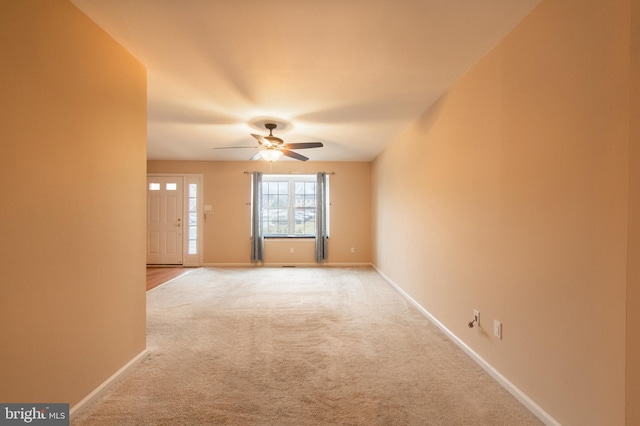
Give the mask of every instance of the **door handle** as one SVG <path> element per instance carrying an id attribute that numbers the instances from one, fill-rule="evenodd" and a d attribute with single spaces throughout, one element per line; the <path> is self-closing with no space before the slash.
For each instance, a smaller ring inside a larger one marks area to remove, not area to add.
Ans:
<path id="1" fill-rule="evenodd" d="M 181 219 L 179 218 L 178 217 L 177 222 L 176 226 L 178 227 L 181 227 L 182 226 L 181 221 Z"/>

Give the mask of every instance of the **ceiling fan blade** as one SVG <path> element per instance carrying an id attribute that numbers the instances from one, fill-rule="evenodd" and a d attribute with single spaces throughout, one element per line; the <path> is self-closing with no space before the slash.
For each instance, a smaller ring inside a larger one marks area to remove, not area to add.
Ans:
<path id="1" fill-rule="evenodd" d="M 283 155 L 292 158 L 302 161 L 307 161 L 309 158 L 295 152 L 287 150 L 288 149 L 282 149 L 281 151 Z"/>
<path id="2" fill-rule="evenodd" d="M 249 161 L 254 161 L 258 160 L 262 158 L 260 152 L 257 153 L 249 159 L 251 160 Z"/>
<path id="3" fill-rule="evenodd" d="M 318 148 L 323 147 L 323 143 L 319 142 L 304 142 L 300 143 L 294 143 L 286 144 L 285 147 L 287 149 L 299 149 Z"/>
<path id="4" fill-rule="evenodd" d="M 239 146 L 235 147 L 213 147 L 212 150 L 231 149 L 241 149 L 246 148 L 257 149 L 261 148 L 258 146 Z"/>
<path id="5" fill-rule="evenodd" d="M 250 134 L 262 145 L 269 143 L 266 141 L 263 136 L 255 134 Z"/>

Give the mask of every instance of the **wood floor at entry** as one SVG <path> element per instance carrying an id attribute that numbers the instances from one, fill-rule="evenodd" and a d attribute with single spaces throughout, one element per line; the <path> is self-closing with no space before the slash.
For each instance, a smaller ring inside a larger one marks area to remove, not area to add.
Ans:
<path id="1" fill-rule="evenodd" d="M 152 289 L 173 279 L 188 273 L 192 271 L 197 268 L 169 267 L 150 267 L 148 266 L 146 270 L 146 290 L 148 291 Z"/>

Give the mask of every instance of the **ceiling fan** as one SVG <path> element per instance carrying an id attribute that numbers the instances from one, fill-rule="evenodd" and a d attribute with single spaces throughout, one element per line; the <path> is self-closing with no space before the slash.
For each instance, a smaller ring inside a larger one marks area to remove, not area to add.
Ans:
<path id="1" fill-rule="evenodd" d="M 309 158 L 290 150 L 293 149 L 301 149 L 318 148 L 323 147 L 323 143 L 319 142 L 305 142 L 285 144 L 283 140 L 273 135 L 272 131 L 278 127 L 275 123 L 266 123 L 265 126 L 269 131 L 269 136 L 263 136 L 256 134 L 251 134 L 258 142 L 260 146 L 248 147 L 228 147 L 212 148 L 215 149 L 252 148 L 261 150 L 249 160 L 257 160 L 262 158 L 270 162 L 276 161 L 282 155 L 301 161 L 307 161 Z"/>

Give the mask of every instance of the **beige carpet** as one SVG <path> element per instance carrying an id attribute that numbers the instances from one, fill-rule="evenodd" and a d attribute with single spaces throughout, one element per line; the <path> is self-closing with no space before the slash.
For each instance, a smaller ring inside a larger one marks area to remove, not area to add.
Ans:
<path id="1" fill-rule="evenodd" d="M 149 356 L 98 401 L 74 419 L 72 425 L 471 425 L 541 425 L 540 421 L 527 410 L 406 301 L 373 270 L 368 268 L 201 268 L 147 293 Z"/>

